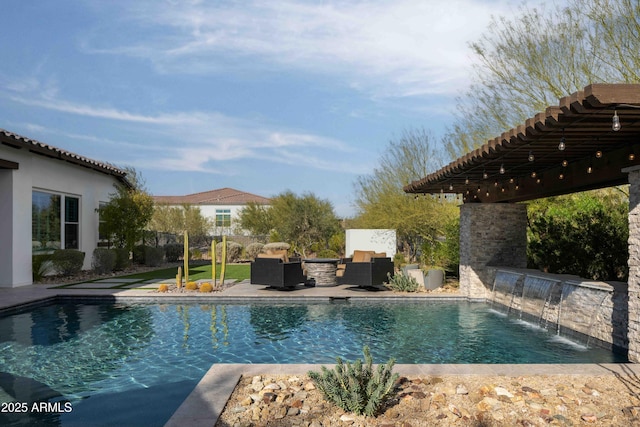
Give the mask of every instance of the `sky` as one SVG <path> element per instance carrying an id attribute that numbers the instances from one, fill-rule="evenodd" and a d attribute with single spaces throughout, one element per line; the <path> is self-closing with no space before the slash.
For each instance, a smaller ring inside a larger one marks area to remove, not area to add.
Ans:
<path id="1" fill-rule="evenodd" d="M 383 151 L 406 130 L 425 128 L 438 140 L 453 121 L 454 102 L 469 86 L 474 58 L 468 44 L 486 31 L 492 16 L 513 16 L 522 2 L 503 0 L 332 0 L 320 1 L 76 0 L 39 1 L 25 0 L 4 3 L 0 45 L 0 128 L 88 157 L 122 167 L 134 167 L 142 176 L 151 195 L 182 195 L 229 187 L 270 198 L 288 190 L 300 195 L 310 193 L 331 202 L 340 217 L 355 215 L 356 178 L 372 173 Z"/>

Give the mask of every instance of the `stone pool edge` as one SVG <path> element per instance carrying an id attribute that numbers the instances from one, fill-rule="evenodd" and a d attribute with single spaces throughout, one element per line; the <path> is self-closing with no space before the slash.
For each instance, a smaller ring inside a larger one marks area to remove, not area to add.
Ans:
<path id="1" fill-rule="evenodd" d="M 217 422 L 242 375 L 304 375 L 310 370 L 320 370 L 321 364 L 214 364 L 207 372 L 167 422 L 164 427 L 177 427 L 187 425 L 194 427 L 210 427 Z M 396 364 L 393 371 L 405 376 L 525 376 L 548 375 L 613 376 L 623 377 L 628 376 L 640 377 L 640 365 L 627 363 L 623 364 L 461 364 Z M 334 367 L 330 363 L 323 366 Z"/>

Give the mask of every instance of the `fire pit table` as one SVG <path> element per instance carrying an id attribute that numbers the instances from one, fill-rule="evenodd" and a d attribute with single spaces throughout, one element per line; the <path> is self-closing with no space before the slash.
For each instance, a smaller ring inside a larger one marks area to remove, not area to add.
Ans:
<path id="1" fill-rule="evenodd" d="M 307 273 L 307 281 L 311 283 L 312 279 L 316 286 L 321 287 L 337 286 L 336 274 L 337 266 L 339 259 L 335 258 L 312 258 L 303 260 Z"/>

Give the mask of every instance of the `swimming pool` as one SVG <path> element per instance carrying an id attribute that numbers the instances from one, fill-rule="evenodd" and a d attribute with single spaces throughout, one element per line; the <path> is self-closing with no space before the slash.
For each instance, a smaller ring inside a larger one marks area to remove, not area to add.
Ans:
<path id="1" fill-rule="evenodd" d="M 483 303 L 437 302 L 409 303 L 357 303 L 340 302 L 304 304 L 206 304 L 194 305 L 158 304 L 51 304 L 0 318 L 0 402 L 17 401 L 71 402 L 72 412 L 55 413 L 8 414 L 0 412 L 0 425 L 10 425 L 31 416 L 36 421 L 66 426 L 95 425 L 163 425 L 213 363 L 334 363 L 336 355 L 351 360 L 362 357 L 362 347 L 369 344 L 375 362 L 384 362 L 394 356 L 398 363 L 599 363 L 627 361 L 623 357 L 598 348 L 589 348 L 557 338 L 554 334 L 499 314 Z"/>

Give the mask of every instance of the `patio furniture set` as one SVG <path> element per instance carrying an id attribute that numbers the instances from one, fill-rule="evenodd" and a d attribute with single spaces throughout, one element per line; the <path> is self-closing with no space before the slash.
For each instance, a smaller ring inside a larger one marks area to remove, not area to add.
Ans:
<path id="1" fill-rule="evenodd" d="M 264 285 L 277 289 L 290 290 L 301 284 L 321 287 L 325 286 L 352 285 L 359 288 L 373 290 L 381 290 L 389 275 L 394 276 L 394 265 L 391 259 L 384 253 L 356 250 L 351 258 L 317 258 L 303 259 L 296 257 L 288 257 L 286 250 L 280 250 L 259 255 L 251 265 L 251 284 Z"/>

